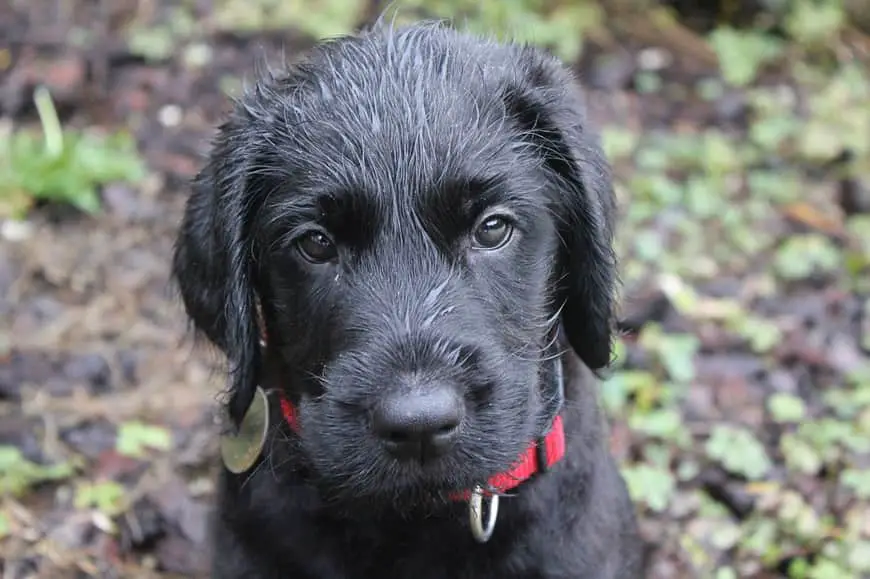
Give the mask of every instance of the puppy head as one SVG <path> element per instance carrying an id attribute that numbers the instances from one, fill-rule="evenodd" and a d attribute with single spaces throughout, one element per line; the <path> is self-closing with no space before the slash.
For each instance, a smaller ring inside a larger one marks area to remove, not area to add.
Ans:
<path id="1" fill-rule="evenodd" d="M 541 429 L 559 322 L 571 347 L 594 370 L 609 364 L 615 267 L 611 246 L 613 199 L 607 165 L 594 138 L 588 133 L 582 103 L 568 73 L 552 58 L 532 48 L 490 43 L 428 23 L 400 30 L 379 29 L 321 45 L 286 75 L 260 80 L 221 127 L 209 162 L 195 182 L 175 251 L 174 272 L 188 313 L 196 327 L 227 354 L 232 366 L 228 414 L 239 422 L 250 402 L 261 371 L 260 332 L 267 332 L 269 354 L 281 368 L 279 385 L 299 407 L 301 451 L 323 488 L 344 499 L 436 495 L 468 488 L 509 467 Z M 260 329 L 255 311 L 259 299 L 266 327 Z"/>

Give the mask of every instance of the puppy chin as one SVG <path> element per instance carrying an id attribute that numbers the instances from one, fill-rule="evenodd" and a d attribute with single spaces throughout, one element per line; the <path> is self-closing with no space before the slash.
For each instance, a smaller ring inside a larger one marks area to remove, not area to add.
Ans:
<path id="1" fill-rule="evenodd" d="M 448 479 L 443 477 L 404 476 L 392 472 L 393 477 L 370 487 L 345 483 L 341 484 L 337 481 L 321 481 L 322 496 L 326 503 L 349 513 L 373 515 L 377 514 L 396 513 L 408 517 L 435 514 L 456 503 L 456 495 L 474 487 L 476 478 L 472 476 L 466 477 L 453 476 Z"/>
<path id="2" fill-rule="evenodd" d="M 328 504 L 349 511 L 370 512 L 374 511 L 425 512 L 441 510 L 446 504 L 456 503 L 455 496 L 473 489 L 475 485 L 485 483 L 490 477 L 506 468 L 507 461 L 494 462 L 484 457 L 474 458 L 457 453 L 428 464 L 395 460 L 385 454 L 367 455 L 365 460 L 351 466 L 345 458 L 347 454 L 342 453 L 329 456 L 323 456 L 313 464 L 313 483 L 318 487 L 322 499 Z M 349 455 L 364 456 L 363 449 L 357 448 L 357 454 L 349 450 Z"/>
<path id="3" fill-rule="evenodd" d="M 422 466 L 418 464 L 405 464 L 387 459 L 370 466 L 365 476 L 350 473 L 346 476 L 321 477 L 321 482 L 326 486 L 331 487 L 331 492 L 337 499 L 367 501 L 387 501 L 398 500 L 414 502 L 419 500 L 424 502 L 445 500 L 452 494 L 469 489 L 488 478 L 484 472 L 470 472 L 466 469 L 458 468 L 454 461 L 445 461 L 444 465 L 437 464 Z"/>

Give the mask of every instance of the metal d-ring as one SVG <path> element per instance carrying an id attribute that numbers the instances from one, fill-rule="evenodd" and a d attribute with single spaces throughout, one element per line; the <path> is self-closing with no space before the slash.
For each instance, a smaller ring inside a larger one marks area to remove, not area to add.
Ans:
<path id="1" fill-rule="evenodd" d="M 492 536 L 497 520 L 499 501 L 499 496 L 496 494 L 490 494 L 489 506 L 485 526 L 483 520 L 484 489 L 479 484 L 472 490 L 469 502 L 469 517 L 472 534 L 479 543 L 486 543 Z"/>

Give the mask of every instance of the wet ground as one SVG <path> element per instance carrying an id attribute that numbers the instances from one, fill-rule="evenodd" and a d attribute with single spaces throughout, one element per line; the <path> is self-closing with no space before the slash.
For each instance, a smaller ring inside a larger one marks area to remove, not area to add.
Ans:
<path id="1" fill-rule="evenodd" d="M 47 84 L 65 127 L 131 130 L 147 164 L 149 176 L 136 185 L 113 184 L 102 189 L 103 212 L 91 216 L 51 204 L 38 206 L 24 225 L 4 225 L 0 262 L 0 448 L 18 448 L 19 458 L 7 463 L 7 486 L 15 469 L 27 492 L 0 494 L 0 575 L 5 579 L 32 577 L 200 577 L 215 454 L 213 402 L 222 385 L 218 365 L 205 351 L 195 349 L 167 277 L 171 246 L 186 194 L 185 185 L 201 163 L 214 124 L 259 59 L 290 60 L 308 41 L 291 33 L 240 35 L 215 30 L 202 1 L 187 14 L 198 34 L 184 41 L 166 23 L 178 18 L 167 1 L 101 3 L 13 2 L 0 10 L 0 123 L 17 128 L 37 122 L 31 93 L 39 80 Z M 680 180 L 650 159 L 629 161 L 614 154 L 626 216 L 620 235 L 626 270 L 623 353 L 614 384 L 605 386 L 606 403 L 613 417 L 612 447 L 629 472 L 651 551 L 651 578 L 706 577 L 725 565 L 736 574 L 715 577 L 782 577 L 796 559 L 817 563 L 827 548 L 849 573 L 824 577 L 862 576 L 870 567 L 863 549 L 870 549 L 870 473 L 870 377 L 866 370 L 870 332 L 866 280 L 869 248 L 856 220 L 870 209 L 869 181 L 808 170 L 797 175 L 800 194 L 723 225 L 714 225 L 743 207 L 740 194 L 705 214 L 702 228 L 684 226 L 694 215 L 661 201 L 668 187 L 642 180 L 657 172 Z M 637 145 L 637 135 L 686 135 L 713 126 L 740 141 L 747 126 L 747 96 L 731 89 L 707 100 L 668 87 L 691 86 L 716 75 L 715 55 L 698 38 L 623 32 L 588 49 L 579 68 L 588 85 L 595 122 L 633 136 L 633 150 L 646 152 L 678 147 L 653 141 Z M 649 90 L 646 72 L 653 72 L 665 89 Z M 723 245 L 742 247 L 742 253 L 719 253 Z M 799 276 L 805 261 L 822 264 Z M 49 465 L 61 465 L 55 483 Z M 756 246 L 733 238 L 761 239 Z"/>

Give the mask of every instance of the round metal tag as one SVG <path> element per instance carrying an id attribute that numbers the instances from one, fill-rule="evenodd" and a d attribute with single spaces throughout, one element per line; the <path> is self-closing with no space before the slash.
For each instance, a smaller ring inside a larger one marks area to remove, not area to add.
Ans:
<path id="1" fill-rule="evenodd" d="M 221 457 L 227 469 L 234 474 L 244 473 L 252 467 L 261 453 L 264 446 L 269 426 L 269 402 L 266 394 L 262 388 L 258 386 L 251 404 L 242 421 L 236 434 L 226 434 L 221 437 L 220 444 Z"/>

